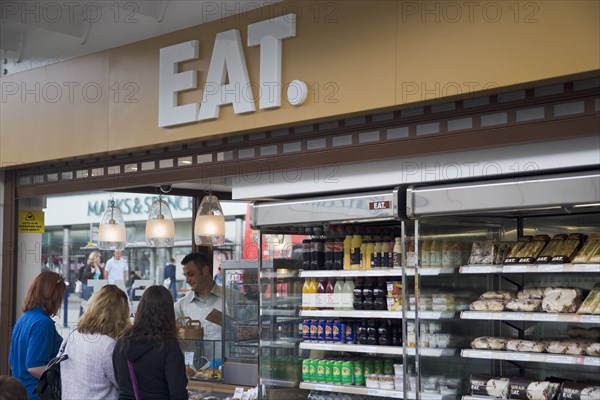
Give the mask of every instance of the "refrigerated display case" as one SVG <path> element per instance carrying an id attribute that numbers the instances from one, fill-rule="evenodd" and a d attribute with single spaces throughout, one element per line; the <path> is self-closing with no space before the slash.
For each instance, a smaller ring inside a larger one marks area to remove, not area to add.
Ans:
<path id="1" fill-rule="evenodd" d="M 476 338 L 502 339 L 524 347 L 535 339 L 546 345 L 550 339 L 569 342 L 567 333 L 578 332 L 594 336 L 600 319 L 598 315 L 545 311 L 499 311 L 470 309 L 480 297 L 509 292 L 510 299 L 526 289 L 549 288 L 576 289 L 577 296 L 585 298 L 599 280 L 599 263 L 576 263 L 562 258 L 543 265 L 522 256 L 525 263 L 505 263 L 500 253 L 503 247 L 509 248 L 521 237 L 580 233 L 582 237 L 591 238 L 600 231 L 600 175 L 597 170 L 490 181 L 419 185 L 366 193 L 252 204 L 250 221 L 261 233 L 261 248 L 267 257 L 273 247 L 272 237 L 299 234 L 309 237 L 302 254 L 312 251 L 335 251 L 335 242 L 358 249 L 363 268 L 334 270 L 326 261 L 316 266 L 296 259 L 299 270 L 277 278 L 282 283 L 308 287 L 294 304 L 283 307 L 268 294 L 277 272 L 261 259 L 261 341 L 271 342 L 277 326 L 288 323 L 295 326 L 284 350 L 260 349 L 260 381 L 264 388 L 263 398 L 275 398 L 283 390 L 305 398 L 313 391 L 384 398 L 420 398 L 438 400 L 481 396 L 482 392 L 471 388 L 485 378 L 484 391 L 489 386 L 504 388 L 486 393 L 508 398 L 508 388 L 526 386 L 519 393 L 529 400 L 542 396 L 547 400 L 561 391 L 560 381 L 588 382 L 582 390 L 592 393 L 600 380 L 600 359 L 593 349 L 587 355 L 584 348 L 579 354 L 545 353 L 471 348 Z M 351 281 L 362 290 L 351 290 L 364 303 L 338 306 L 339 298 L 328 304 L 327 290 L 321 290 L 319 303 L 303 301 L 314 290 L 314 280 L 324 288 L 333 280 Z M 343 324 L 368 333 L 362 339 L 328 337 L 325 332 Z M 384 253 L 380 245 L 387 242 L 388 259 L 395 256 L 401 265 L 385 264 L 374 255 L 366 258 L 362 254 Z M 273 364 L 286 365 L 285 380 L 274 379 Z M 353 375 L 354 382 L 336 377 L 338 367 Z M 358 235 L 367 240 L 358 246 L 346 236 Z M 577 351 L 555 343 L 553 351 Z M 385 309 L 381 309 L 383 287 L 387 288 Z M 301 362 L 301 373 L 290 367 Z M 394 333 L 401 336 L 401 344 L 394 341 Z M 582 343 L 598 343 L 599 336 Z M 400 245 L 397 254 L 389 250 L 395 245 Z M 495 250 L 490 254 L 485 253 L 488 245 Z"/>
<path id="2" fill-rule="evenodd" d="M 258 381 L 258 369 L 259 335 L 258 326 L 259 308 L 258 304 L 259 296 L 258 265 L 256 261 L 223 261 L 222 266 L 222 283 L 225 289 L 223 299 L 224 303 L 223 308 L 224 312 L 222 316 L 223 336 L 223 382 L 233 385 L 256 386 Z"/>

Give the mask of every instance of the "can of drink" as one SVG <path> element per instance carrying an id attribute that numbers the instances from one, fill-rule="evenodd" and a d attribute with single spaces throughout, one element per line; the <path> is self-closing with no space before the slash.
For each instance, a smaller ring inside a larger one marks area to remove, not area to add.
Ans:
<path id="1" fill-rule="evenodd" d="M 333 321 L 331 320 L 327 320 L 326 319 L 325 324 L 324 341 L 328 343 L 333 342 Z"/>
<path id="2" fill-rule="evenodd" d="M 326 361 L 325 370 L 325 382 L 329 384 L 333 384 L 333 373 L 334 363 L 336 363 L 332 360 L 328 360 Z"/>
<path id="3" fill-rule="evenodd" d="M 318 364 L 318 360 L 314 359 L 310 359 L 309 362 L 309 371 L 310 381 L 313 382 L 317 382 L 317 374 Z"/>
<path id="4" fill-rule="evenodd" d="M 343 361 L 339 361 L 335 360 L 333 364 L 332 375 L 332 383 L 337 384 L 341 384 L 342 374 L 342 367 Z"/>
<path id="5" fill-rule="evenodd" d="M 374 361 L 371 359 L 364 361 L 364 373 L 365 377 L 366 375 L 375 374 L 374 369 Z"/>
<path id="6" fill-rule="evenodd" d="M 317 382 L 322 383 L 326 382 L 325 381 L 325 369 L 327 364 L 327 360 L 318 360 L 317 365 Z"/>
<path id="7" fill-rule="evenodd" d="M 310 327 L 309 340 L 314 342 L 317 341 L 318 335 L 318 333 L 317 320 L 312 319 L 311 321 L 310 319 Z"/>
<path id="8" fill-rule="evenodd" d="M 310 359 L 306 359 L 302 360 L 302 380 L 306 382 L 310 381 Z"/>
<path id="9" fill-rule="evenodd" d="M 353 321 L 346 321 L 345 328 L 345 332 L 344 339 L 346 343 L 350 344 L 354 344 L 355 342 L 355 322 Z"/>
<path id="10" fill-rule="evenodd" d="M 384 359 L 383 368 L 383 374 L 386 375 L 394 375 L 394 363 L 393 359 Z"/>
<path id="11" fill-rule="evenodd" d="M 350 361 L 345 361 L 342 363 L 341 380 L 342 385 L 353 385 L 354 383 L 354 362 Z"/>
<path id="12" fill-rule="evenodd" d="M 378 374 L 383 374 L 384 366 L 383 360 L 381 359 L 375 359 L 374 362 L 374 368 L 373 373 Z"/>
<path id="13" fill-rule="evenodd" d="M 365 384 L 364 366 L 364 362 L 359 360 L 354 362 L 354 373 L 353 371 L 354 379 L 354 384 L 358 386 L 364 386 Z"/>
<path id="14" fill-rule="evenodd" d="M 307 342 L 310 341 L 310 320 L 304 319 L 302 325 L 302 337 L 303 341 Z"/>
<path id="15" fill-rule="evenodd" d="M 325 320 L 318 320 L 317 325 L 317 341 L 322 342 L 326 341 L 325 340 Z"/>
<path id="16" fill-rule="evenodd" d="M 338 320 L 334 320 L 333 323 L 333 327 L 332 338 L 333 342 L 343 343 L 344 341 L 345 329 L 345 325 L 343 321 Z"/>

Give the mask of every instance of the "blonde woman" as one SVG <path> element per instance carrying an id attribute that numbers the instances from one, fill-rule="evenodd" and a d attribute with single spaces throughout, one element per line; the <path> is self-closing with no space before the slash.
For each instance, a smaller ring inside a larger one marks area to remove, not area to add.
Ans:
<path id="1" fill-rule="evenodd" d="M 86 310 L 79 322 L 77 330 L 73 331 L 67 339 L 67 344 L 64 352 L 69 358 L 61 363 L 62 400 L 105 400 L 118 399 L 119 392 L 112 361 L 112 354 L 117 340 L 130 325 L 128 299 L 126 293 L 114 285 L 106 285 L 93 294 Z"/>
<path id="2" fill-rule="evenodd" d="M 93 291 L 92 287 L 88 285 L 88 279 L 100 279 L 102 274 L 100 266 L 101 256 L 98 251 L 94 251 L 89 254 L 87 264 L 84 269 L 82 275 L 82 280 L 83 300 L 89 300 Z"/>

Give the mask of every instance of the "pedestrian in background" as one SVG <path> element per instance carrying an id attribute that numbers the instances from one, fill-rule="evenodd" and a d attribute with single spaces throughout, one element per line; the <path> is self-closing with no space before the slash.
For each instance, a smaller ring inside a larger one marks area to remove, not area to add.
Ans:
<path id="1" fill-rule="evenodd" d="M 175 258 L 170 258 L 168 263 L 164 268 L 164 279 L 170 279 L 168 288 L 172 295 L 173 301 L 177 301 L 177 294 L 176 273 Z"/>
<path id="2" fill-rule="evenodd" d="M 120 279 L 124 284 L 127 280 L 129 274 L 127 261 L 122 256 L 121 258 L 122 252 L 119 250 L 115 250 L 113 256 L 106 262 L 105 269 L 106 278 L 109 284 L 113 284 Z"/>
<path id="3" fill-rule="evenodd" d="M 119 400 L 135 400 L 135 395 L 129 368 L 130 362 L 139 390 L 140 398 L 145 400 L 160 399 L 169 399 L 173 400 L 188 399 L 187 385 L 188 381 L 185 371 L 184 357 L 177 339 L 177 331 L 172 297 L 168 290 L 162 286 L 156 285 L 147 288 L 143 294 L 139 303 L 133 324 L 118 341 L 112 356 L 116 376 L 120 392 Z"/>
<path id="4" fill-rule="evenodd" d="M 83 300 L 89 300 L 91 296 L 93 291 L 93 287 L 88 286 L 88 280 L 91 279 L 98 280 L 96 279 L 101 279 L 102 275 L 100 264 L 101 258 L 101 254 L 97 251 L 92 251 L 88 257 L 87 265 L 85 267 L 83 271 L 82 277 L 83 291 Z"/>
<path id="5" fill-rule="evenodd" d="M 108 284 L 104 286 L 92 295 L 85 312 L 79 321 L 77 328 L 66 340 L 67 344 L 64 352 L 69 358 L 61 363 L 61 376 L 62 398 L 66 400 L 75 399 L 98 400 L 116 400 L 118 396 L 118 387 L 112 362 L 112 355 L 117 339 L 130 326 L 128 298 L 126 294 L 116 286 Z"/>
<path id="6" fill-rule="evenodd" d="M 55 272 L 47 270 L 37 275 L 30 286 L 22 306 L 23 315 L 17 321 L 13 329 L 9 358 L 9 363 L 12 371 L 12 375 L 16 378 L 26 387 L 28 395 L 31 400 L 40 399 L 34 391 L 41 375 L 50 360 L 58 353 L 62 339 L 55 328 L 55 324 L 51 317 L 57 314 L 63 301 L 66 285 L 62 276 Z"/>

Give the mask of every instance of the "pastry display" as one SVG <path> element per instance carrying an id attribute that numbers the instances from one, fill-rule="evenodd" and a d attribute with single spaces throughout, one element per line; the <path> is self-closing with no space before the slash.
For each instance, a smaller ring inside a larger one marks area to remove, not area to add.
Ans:
<path id="1" fill-rule="evenodd" d="M 506 301 L 514 299 L 516 297 L 514 293 L 508 291 L 498 290 L 496 291 L 488 291 L 482 294 L 481 293 L 480 299 L 485 300 L 495 300 Z"/>

